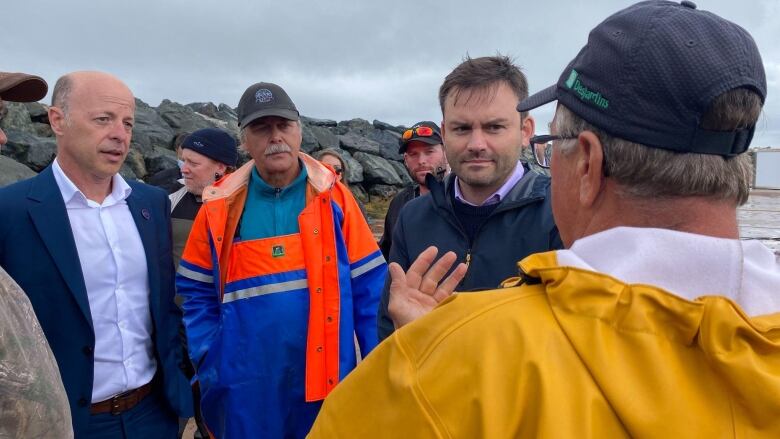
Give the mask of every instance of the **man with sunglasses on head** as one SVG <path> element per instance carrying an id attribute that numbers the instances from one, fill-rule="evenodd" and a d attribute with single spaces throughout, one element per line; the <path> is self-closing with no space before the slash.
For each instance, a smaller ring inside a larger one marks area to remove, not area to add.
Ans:
<path id="1" fill-rule="evenodd" d="M 439 99 L 442 112 L 442 134 L 447 161 L 453 172 L 441 183 L 432 174 L 425 175 L 428 195 L 411 200 L 401 212 L 394 228 L 389 260 L 406 271 L 428 246 L 435 246 L 444 252 L 451 251 L 468 266 L 468 272 L 457 288 L 462 291 L 493 288 L 515 270 L 515 262 L 531 254 L 562 247 L 550 205 L 550 179 L 530 169 L 520 159 L 522 146 L 527 145 L 534 130 L 534 120 L 527 112 L 519 113 L 515 110 L 517 103 L 529 94 L 526 77 L 508 57 L 499 55 L 465 60 L 446 77 L 439 91 Z M 393 333 L 394 327 L 388 308 L 390 308 L 389 278 L 384 287 L 378 323 L 380 340 Z"/>
<path id="2" fill-rule="evenodd" d="M 519 103 L 519 112 L 558 100 L 550 137 L 540 139 L 539 165 L 551 166 L 554 214 L 567 250 L 535 254 L 519 262 L 519 276 L 499 290 L 477 294 L 457 294 L 383 343 L 326 402 L 311 437 L 653 438 L 780 437 L 780 258 L 758 241 L 739 241 L 736 207 L 748 201 L 751 165 L 747 151 L 766 97 L 766 79 L 758 47 L 744 28 L 686 2 L 641 2 L 611 16 L 591 31 L 586 45 L 562 73 L 557 84 Z M 430 267 L 430 254 L 406 275 L 392 264 L 393 295 L 418 303 L 437 303 L 449 297 L 464 268 L 438 285 L 454 256 L 446 256 Z M 430 311 L 420 305 L 417 315 Z"/>
<path id="3" fill-rule="evenodd" d="M 385 218 L 383 234 L 379 242 L 383 255 L 388 259 L 392 241 L 392 232 L 402 208 L 411 200 L 427 193 L 428 189 L 425 179 L 428 174 L 433 174 L 440 182 L 450 170 L 444 154 L 440 129 L 434 122 L 423 121 L 415 124 L 404 132 L 399 142 L 399 154 L 403 154 L 404 163 L 415 184 L 404 189 L 394 196 L 388 208 Z"/>

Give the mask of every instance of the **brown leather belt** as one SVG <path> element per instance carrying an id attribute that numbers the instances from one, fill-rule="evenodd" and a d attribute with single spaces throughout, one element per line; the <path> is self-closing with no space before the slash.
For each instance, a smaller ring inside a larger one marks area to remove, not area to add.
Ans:
<path id="1" fill-rule="evenodd" d="M 90 410 L 91 414 L 111 413 L 113 415 L 118 415 L 132 408 L 152 392 L 153 388 L 152 381 L 138 388 L 118 394 L 107 400 L 92 404 Z"/>

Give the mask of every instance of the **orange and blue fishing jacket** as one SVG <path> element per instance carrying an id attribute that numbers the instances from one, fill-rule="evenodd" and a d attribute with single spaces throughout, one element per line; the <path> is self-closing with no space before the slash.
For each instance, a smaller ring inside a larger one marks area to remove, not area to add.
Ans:
<path id="1" fill-rule="evenodd" d="M 380 295 L 387 273 L 386 263 L 349 189 L 337 182 L 332 171 L 302 152 L 299 157 L 307 173 L 305 206 L 298 216 L 299 233 L 242 241 L 238 235 L 254 161 L 250 162 L 206 189 L 203 194 L 204 203 L 195 220 L 177 274 L 177 293 L 184 297 L 183 310 L 190 357 L 195 365 L 202 394 L 201 405 L 206 425 L 216 437 L 304 437 L 315 419 L 323 399 L 357 363 L 355 339 L 363 356 L 377 345 L 376 318 Z"/>

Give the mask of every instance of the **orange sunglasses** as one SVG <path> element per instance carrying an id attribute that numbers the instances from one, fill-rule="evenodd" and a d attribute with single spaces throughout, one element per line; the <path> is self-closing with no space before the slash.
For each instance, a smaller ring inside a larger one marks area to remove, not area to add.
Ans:
<path id="1" fill-rule="evenodd" d="M 420 127 L 408 129 L 404 132 L 402 136 L 403 140 L 409 140 L 415 133 L 419 136 L 424 137 L 429 137 L 433 136 L 434 132 L 432 128 L 425 126 L 420 126 Z"/>

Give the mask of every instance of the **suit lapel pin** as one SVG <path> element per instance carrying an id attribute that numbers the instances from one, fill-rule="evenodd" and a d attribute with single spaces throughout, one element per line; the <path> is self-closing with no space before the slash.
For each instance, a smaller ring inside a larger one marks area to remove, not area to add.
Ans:
<path id="1" fill-rule="evenodd" d="M 151 217 L 151 215 L 148 209 L 144 208 L 141 212 L 143 217 L 147 220 L 149 220 Z"/>

